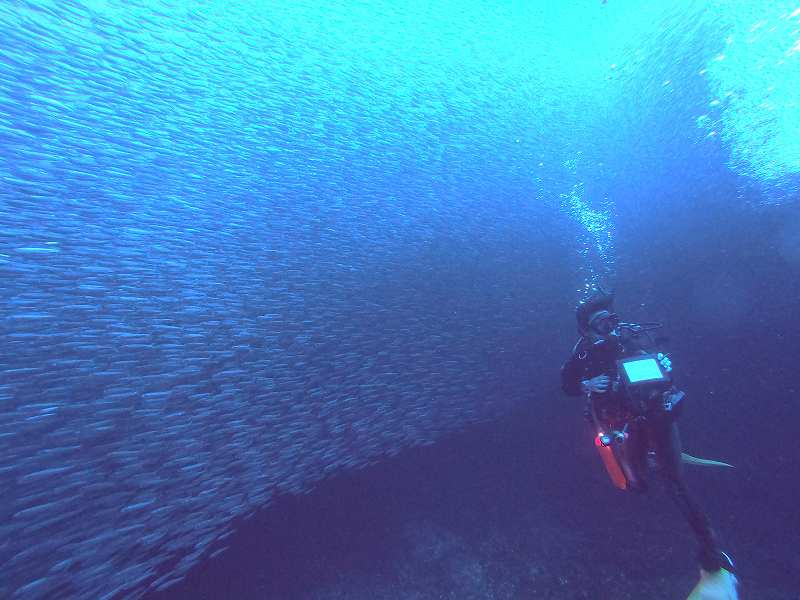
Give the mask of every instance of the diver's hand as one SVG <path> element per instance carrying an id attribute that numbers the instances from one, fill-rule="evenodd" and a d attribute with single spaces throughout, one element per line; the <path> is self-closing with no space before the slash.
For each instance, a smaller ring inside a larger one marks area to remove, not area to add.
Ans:
<path id="1" fill-rule="evenodd" d="M 657 358 L 665 372 L 670 373 L 672 370 L 671 361 L 668 356 L 662 353 L 658 353 Z"/>
<path id="2" fill-rule="evenodd" d="M 606 375 L 601 375 L 581 382 L 581 386 L 584 393 L 592 392 L 597 393 L 601 393 L 606 392 L 610 384 L 610 377 Z"/>

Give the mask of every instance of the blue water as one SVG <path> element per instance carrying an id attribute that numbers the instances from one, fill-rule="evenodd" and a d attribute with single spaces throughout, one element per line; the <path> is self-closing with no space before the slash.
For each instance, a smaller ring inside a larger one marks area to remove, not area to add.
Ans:
<path id="1" fill-rule="evenodd" d="M 651 516 L 648 501 L 603 497 L 598 507 L 580 500 L 608 487 L 584 437 L 581 409 L 558 393 L 558 368 L 574 342 L 572 308 L 585 289 L 599 281 L 615 286 L 626 318 L 666 322 L 677 372 L 694 405 L 682 426 L 688 448 L 737 463 L 737 473 L 693 475 L 692 483 L 742 568 L 743 589 L 761 599 L 797 598 L 795 439 L 800 231 L 800 10 L 792 2 L 559 2 L 305 2 L 49 1 L 0 3 L 0 504 L 0 596 L 14 598 L 136 598 L 156 593 L 197 598 L 203 576 L 248 554 L 241 523 L 250 515 L 266 525 L 254 535 L 263 544 L 284 514 L 306 517 L 346 504 L 305 545 L 284 531 L 305 586 L 283 586 L 265 561 L 255 561 L 236 597 L 447 597 L 458 581 L 473 581 L 457 596 L 584 598 L 610 572 L 621 597 L 680 597 L 693 569 L 691 539 L 633 536 L 614 557 L 597 560 L 579 550 L 611 533 L 591 525 L 604 518 L 617 531 Z M 484 520 L 505 541 L 522 521 L 548 549 L 497 542 L 528 557 L 515 572 L 505 551 L 482 555 L 475 539 L 459 516 L 495 510 L 505 518 Z M 382 486 L 430 462 L 451 474 L 407 481 L 426 510 L 380 512 Z M 366 540 L 349 563 L 331 536 L 357 537 L 360 509 L 405 535 Z M 492 498 L 457 494 L 458 484 L 477 474 Z M 477 471 L 458 462 L 460 443 L 488 461 Z M 409 565 L 403 581 L 425 581 L 427 590 L 387 583 L 400 563 Z M 465 547 L 474 561 L 496 566 L 462 578 Z M 640 572 L 627 559 L 645 553 L 662 557 Z M 669 506 L 663 508 L 667 532 L 682 531 Z M 334 591 L 322 563 L 346 576 Z M 453 572 L 427 572 L 429 561 L 455 564 Z M 570 557 L 564 575 L 546 556 Z M 371 569 L 365 564 L 380 551 L 390 558 Z M 534 586 L 533 560 L 547 577 Z M 205 583 L 207 597 L 225 597 Z M 349 484 L 369 491 L 355 497 Z"/>

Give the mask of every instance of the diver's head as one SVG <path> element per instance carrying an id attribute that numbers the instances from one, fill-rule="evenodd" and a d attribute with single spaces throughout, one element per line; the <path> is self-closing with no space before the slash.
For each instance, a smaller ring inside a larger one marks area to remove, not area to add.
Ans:
<path id="1" fill-rule="evenodd" d="M 579 333 L 594 343 L 601 343 L 612 339 L 617 336 L 617 327 L 619 323 L 619 318 L 613 311 L 614 294 L 607 292 L 598 286 L 587 298 L 579 303 L 576 309 L 576 316 Z"/>
<path id="2" fill-rule="evenodd" d="M 585 335 L 591 338 L 596 342 L 603 340 L 606 341 L 618 336 L 617 329 L 620 321 L 618 315 L 607 310 L 602 309 L 592 314 L 588 317 L 588 329 Z"/>

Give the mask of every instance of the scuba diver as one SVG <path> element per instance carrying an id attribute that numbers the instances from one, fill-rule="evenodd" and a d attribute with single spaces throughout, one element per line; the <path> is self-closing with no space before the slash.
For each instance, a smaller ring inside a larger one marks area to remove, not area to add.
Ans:
<path id="1" fill-rule="evenodd" d="M 621 321 L 613 311 L 614 295 L 598 287 L 590 297 L 579 304 L 576 313 L 580 338 L 561 370 L 562 389 L 569 396 L 584 396 L 587 400 L 585 415 L 593 427 L 596 445 L 613 484 L 620 489 L 642 492 L 647 489 L 646 472 L 652 467 L 657 467 L 668 486 L 670 494 L 689 524 L 699 543 L 700 582 L 689 598 L 736 598 L 736 583 L 731 559 L 719 548 L 717 538 L 706 515 L 690 494 L 683 473 L 683 462 L 712 466 L 731 466 L 723 463 L 698 459 L 682 453 L 677 420 L 683 408 L 685 394 L 673 385 L 669 356 L 657 350 L 653 332 L 663 326 L 658 323 L 629 323 Z M 727 582 L 727 595 L 707 595 L 697 589 L 718 583 Z"/>

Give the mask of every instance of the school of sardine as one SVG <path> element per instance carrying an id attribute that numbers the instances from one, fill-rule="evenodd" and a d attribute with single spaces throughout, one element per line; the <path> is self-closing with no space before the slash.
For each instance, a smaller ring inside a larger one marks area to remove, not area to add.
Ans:
<path id="1" fill-rule="evenodd" d="M 193 566 L 223 550 L 234 521 L 267 504 L 276 494 L 304 492 L 328 474 L 365 465 L 507 409 L 515 401 L 512 380 L 525 375 L 491 369 L 499 347 L 511 357 L 528 300 L 509 297 L 501 278 L 530 271 L 544 258 L 531 255 L 527 237 L 541 222 L 523 222 L 500 202 L 490 219 L 474 199 L 490 197 L 509 150 L 464 116 L 483 114 L 487 99 L 471 92 L 475 79 L 485 77 L 482 94 L 502 93 L 502 75 L 485 68 L 442 79 L 443 59 L 428 60 L 419 48 L 411 64 L 400 60 L 407 40 L 399 28 L 370 53 L 369 12 L 328 14 L 301 2 L 294 9 L 212 2 L 196 13 L 184 2 L 44 1 L 0 4 L 0 540 L 0 598 L 136 598 L 179 581 Z M 329 24 L 347 16 L 354 25 L 346 40 L 332 37 Z M 480 176 L 463 168 L 471 156 L 486 156 Z M 502 240 L 510 249 L 504 257 L 484 252 Z M 455 37 L 437 40 L 446 53 L 460 46 Z"/>

